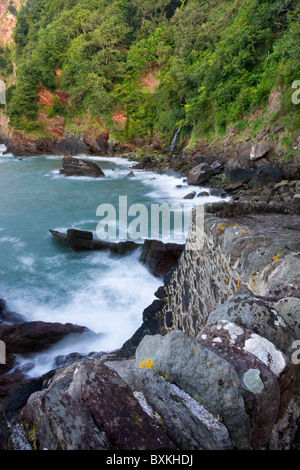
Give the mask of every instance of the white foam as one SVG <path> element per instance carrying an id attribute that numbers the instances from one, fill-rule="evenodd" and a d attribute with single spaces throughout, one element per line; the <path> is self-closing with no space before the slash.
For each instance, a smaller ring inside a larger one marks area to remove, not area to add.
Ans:
<path id="1" fill-rule="evenodd" d="M 115 257 L 106 251 L 99 253 L 93 253 L 76 261 L 80 263 L 88 263 L 90 267 L 88 276 L 82 279 L 66 278 L 64 271 L 59 272 L 59 269 L 52 273 L 57 284 L 64 283 L 66 295 L 63 303 L 59 293 L 57 298 L 54 291 L 51 299 L 49 292 L 36 291 L 13 292 L 7 302 L 11 309 L 22 313 L 28 321 L 36 321 L 70 323 L 87 327 L 97 335 L 77 337 L 76 344 L 66 341 L 56 345 L 44 354 L 38 354 L 33 360 L 36 366 L 29 372 L 29 376 L 36 376 L 51 369 L 55 357 L 75 352 L 86 354 L 95 351 L 111 351 L 120 347 L 127 341 L 142 324 L 142 312 L 155 299 L 154 293 L 161 284 L 161 280 L 152 276 L 145 266 L 139 262 L 140 253 L 136 252 L 121 258 Z M 56 257 L 58 268 L 61 260 Z M 22 261 L 30 263 L 30 259 Z M 105 267 L 105 275 L 102 274 Z M 23 362 L 29 362 L 25 358 Z"/>
<path id="2" fill-rule="evenodd" d="M 17 237 L 6 236 L 8 237 L 4 237 L 0 238 L 0 243 L 8 243 L 14 245 L 16 247 L 22 248 L 26 245 Z"/>

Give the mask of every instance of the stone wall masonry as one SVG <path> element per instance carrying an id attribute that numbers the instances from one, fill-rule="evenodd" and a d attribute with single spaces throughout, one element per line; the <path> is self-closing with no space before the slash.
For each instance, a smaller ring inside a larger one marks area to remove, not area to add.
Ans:
<path id="1" fill-rule="evenodd" d="M 285 298 L 300 298 L 300 235 L 300 217 L 296 214 L 291 214 L 272 212 L 261 213 L 254 208 L 250 212 L 247 205 L 232 205 L 230 213 L 228 203 L 224 203 L 215 214 L 207 211 L 205 215 L 202 248 L 191 250 L 186 248 L 179 259 L 178 266 L 165 276 L 165 303 L 161 315 L 165 331 L 169 332 L 174 329 L 184 330 L 193 339 L 205 325 L 210 313 L 234 295 L 241 294 L 248 294 L 272 303 Z M 193 230 L 192 221 L 186 247 Z"/>

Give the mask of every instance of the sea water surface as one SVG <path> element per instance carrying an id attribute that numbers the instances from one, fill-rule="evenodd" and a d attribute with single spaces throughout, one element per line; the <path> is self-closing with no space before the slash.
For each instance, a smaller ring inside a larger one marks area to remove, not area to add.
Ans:
<path id="1" fill-rule="evenodd" d="M 112 351 L 122 346 L 141 325 L 143 310 L 155 300 L 154 293 L 163 281 L 153 276 L 139 260 L 140 250 L 124 256 L 115 255 L 105 251 L 97 252 L 73 252 L 55 240 L 49 232 L 50 229 L 66 232 L 69 228 L 92 231 L 97 240 L 96 230 L 99 219 L 96 214 L 97 207 L 103 203 L 118 206 L 120 196 L 127 196 L 129 205 L 139 203 L 148 207 L 155 203 L 162 204 L 187 203 L 183 196 L 195 189 L 199 192 L 201 188 L 188 187 L 181 176 L 175 175 L 159 175 L 154 173 L 134 170 L 135 178 L 125 178 L 134 163 L 122 158 L 80 156 L 98 164 L 105 174 L 105 178 L 67 177 L 59 173 L 62 157 L 54 156 L 24 157 L 20 159 L 4 153 L 5 147 L 0 145 L 0 297 L 6 300 L 10 310 L 20 313 L 29 321 L 71 323 L 87 327 L 94 333 L 81 335 L 60 342 L 44 353 L 28 358 L 18 357 L 20 365 L 30 362 L 33 366 L 28 372 L 28 376 L 38 376 L 53 368 L 55 357 L 75 352 L 82 354 L 105 351 Z M 213 196 L 197 199 L 197 204 L 218 200 Z"/>

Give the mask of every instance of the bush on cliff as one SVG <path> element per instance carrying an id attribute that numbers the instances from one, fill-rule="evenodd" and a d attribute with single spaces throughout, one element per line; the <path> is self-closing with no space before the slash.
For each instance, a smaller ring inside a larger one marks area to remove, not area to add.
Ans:
<path id="1" fill-rule="evenodd" d="M 300 41 L 299 0 L 237 0 L 230 2 L 223 0 L 161 0 L 154 2 L 147 0 L 28 0 L 18 13 L 18 22 L 14 33 L 17 76 L 16 86 L 8 101 L 7 112 L 14 127 L 20 127 L 23 118 L 35 120 L 38 106 L 37 91 L 40 84 L 51 91 L 59 86 L 69 93 L 69 106 L 66 111 L 71 117 L 88 109 L 93 116 L 101 115 L 112 135 L 121 140 L 149 139 L 158 134 L 163 142 L 168 143 L 177 128 L 182 127 L 181 135 L 194 138 L 207 135 L 211 138 L 224 134 L 232 125 L 242 130 L 247 124 L 248 118 L 253 112 L 266 106 L 272 90 L 280 90 L 281 108 L 272 117 L 285 125 L 288 133 L 294 135 L 300 126 L 300 108 L 292 102 L 293 82 L 300 79 Z M 122 125 L 113 117 L 120 112 L 125 116 Z"/>

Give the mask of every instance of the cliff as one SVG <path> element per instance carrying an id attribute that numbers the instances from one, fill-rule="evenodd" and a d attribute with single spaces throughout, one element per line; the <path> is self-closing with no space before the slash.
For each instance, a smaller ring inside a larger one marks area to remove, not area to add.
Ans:
<path id="1" fill-rule="evenodd" d="M 231 145 L 231 151 L 248 143 L 267 139 L 275 155 L 291 159 L 298 154 L 299 120 L 299 50 L 298 29 L 299 5 L 297 0 L 268 2 L 263 7 L 258 0 L 245 0 L 234 5 L 224 1 L 200 4 L 196 1 L 171 0 L 151 5 L 146 1 L 134 2 L 91 5 L 85 0 L 65 4 L 51 0 L 41 10 L 39 1 L 29 3 L 17 1 L 11 3 L 7 0 L 1 4 L 2 11 L 3 45 L 9 49 L 0 51 L 1 72 L 7 84 L 7 105 L 4 111 L 10 120 L 9 133 L 6 128 L 1 128 L 1 139 L 5 139 L 10 151 L 18 155 L 67 152 L 75 155 L 82 152 L 102 153 L 107 151 L 107 141 L 117 142 L 116 151 L 132 150 L 137 147 L 156 150 L 164 156 L 171 150 L 199 151 L 204 145 L 212 151 Z M 92 122 L 85 136 L 86 119 Z"/>

